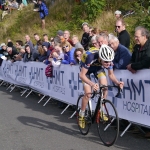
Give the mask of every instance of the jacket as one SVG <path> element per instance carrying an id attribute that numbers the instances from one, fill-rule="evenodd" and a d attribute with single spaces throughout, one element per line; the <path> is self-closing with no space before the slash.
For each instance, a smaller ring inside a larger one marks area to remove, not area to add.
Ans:
<path id="1" fill-rule="evenodd" d="M 126 69 L 126 67 L 130 62 L 131 58 L 131 54 L 129 50 L 124 46 L 120 44 L 119 45 L 115 53 L 115 56 L 113 62 L 115 70 L 116 69 Z"/>
<path id="2" fill-rule="evenodd" d="M 141 45 L 136 44 L 134 48 L 134 49 L 131 60 L 131 68 L 135 70 L 145 69 L 150 67 L 150 40 L 149 38 L 141 49 Z"/>

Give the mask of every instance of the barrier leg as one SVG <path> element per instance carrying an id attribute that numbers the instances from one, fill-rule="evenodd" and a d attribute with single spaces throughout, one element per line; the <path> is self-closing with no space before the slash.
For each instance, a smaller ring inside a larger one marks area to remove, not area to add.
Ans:
<path id="1" fill-rule="evenodd" d="M 30 90 L 30 92 L 26 95 L 25 99 L 26 98 L 32 93 L 32 90 Z"/>
<path id="2" fill-rule="evenodd" d="M 45 102 L 43 106 L 47 106 L 46 105 L 51 99 L 51 97 L 49 97 L 49 99 Z"/>
<path id="3" fill-rule="evenodd" d="M 1 87 L 5 81 L 3 80 L 1 84 L 0 85 Z"/>
<path id="4" fill-rule="evenodd" d="M 9 91 L 12 92 L 16 87 L 16 86 L 15 84 L 13 88 L 12 86 L 12 89 Z"/>
<path id="5" fill-rule="evenodd" d="M 137 129 L 138 128 L 144 135 L 145 133 L 141 128 L 140 126 L 136 125 Z"/>
<path id="6" fill-rule="evenodd" d="M 131 122 L 125 129 L 120 136 L 121 137 L 122 137 L 132 124 Z"/>
<path id="7" fill-rule="evenodd" d="M 14 84 L 10 84 L 7 88 L 6 90 L 7 90 Z"/>
<path id="8" fill-rule="evenodd" d="M 62 114 L 65 112 L 70 105 L 68 104 L 66 107 L 61 113 Z"/>
<path id="9" fill-rule="evenodd" d="M 76 114 L 76 110 L 75 112 L 68 118 L 71 118 Z"/>
<path id="10" fill-rule="evenodd" d="M 22 96 L 26 93 L 28 89 L 26 89 L 22 92 L 21 96 Z"/>
<path id="11" fill-rule="evenodd" d="M 45 95 L 43 95 L 43 97 L 37 102 L 40 103 L 45 97 Z"/>

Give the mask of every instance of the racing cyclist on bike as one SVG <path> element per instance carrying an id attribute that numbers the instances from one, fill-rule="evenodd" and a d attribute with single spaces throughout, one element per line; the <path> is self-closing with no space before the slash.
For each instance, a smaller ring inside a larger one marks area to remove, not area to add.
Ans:
<path id="1" fill-rule="evenodd" d="M 85 114 L 85 110 L 88 102 L 91 95 L 87 93 L 91 93 L 91 90 L 97 91 L 99 88 L 99 84 L 102 85 L 107 85 L 107 80 L 105 72 L 105 67 L 108 71 L 108 75 L 111 80 L 117 85 L 121 88 L 123 88 L 124 83 L 117 80 L 113 72 L 113 65 L 112 61 L 114 58 L 114 50 L 105 44 L 102 44 L 99 50 L 100 51 L 94 52 L 96 53 L 91 53 L 85 57 L 84 54 L 82 57 L 80 67 L 81 67 L 80 76 L 80 77 L 83 82 L 84 89 L 85 95 L 83 96 L 81 109 L 79 113 L 79 125 L 81 128 L 85 128 L 85 117 L 84 119 Z M 90 74 L 93 73 L 95 77 L 98 81 L 100 83 L 95 83 L 90 80 Z M 103 91 L 104 100 L 107 96 L 107 91 L 106 87 Z"/>

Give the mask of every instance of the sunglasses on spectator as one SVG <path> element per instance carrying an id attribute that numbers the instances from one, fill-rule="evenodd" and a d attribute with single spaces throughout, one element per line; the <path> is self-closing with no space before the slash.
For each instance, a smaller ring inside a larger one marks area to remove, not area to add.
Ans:
<path id="1" fill-rule="evenodd" d="M 64 46 L 62 48 L 64 49 L 68 47 L 68 45 Z"/>
<path id="2" fill-rule="evenodd" d="M 109 61 L 104 61 L 104 63 L 112 63 Z"/>
<path id="3" fill-rule="evenodd" d="M 122 26 L 115 26 L 115 28 L 120 28 Z"/>

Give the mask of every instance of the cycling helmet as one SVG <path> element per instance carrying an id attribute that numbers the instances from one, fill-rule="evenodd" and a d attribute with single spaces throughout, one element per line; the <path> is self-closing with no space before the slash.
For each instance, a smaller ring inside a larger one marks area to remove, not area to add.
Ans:
<path id="1" fill-rule="evenodd" d="M 114 58 L 114 50 L 110 47 L 104 44 L 103 44 L 100 49 L 99 51 L 99 55 L 100 59 L 102 59 L 104 61 L 112 61 Z"/>

